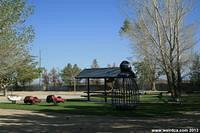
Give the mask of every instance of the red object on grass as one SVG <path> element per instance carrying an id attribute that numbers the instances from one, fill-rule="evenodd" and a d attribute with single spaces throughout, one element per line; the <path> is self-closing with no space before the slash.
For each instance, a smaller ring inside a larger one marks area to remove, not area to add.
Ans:
<path id="1" fill-rule="evenodd" d="M 49 103 L 58 103 L 66 101 L 65 100 L 59 96 L 57 97 L 54 95 L 48 95 L 46 99 L 46 102 Z"/>
<path id="2" fill-rule="evenodd" d="M 31 104 L 40 103 L 41 101 L 39 98 L 31 96 L 26 96 L 24 99 L 24 103 L 27 103 L 25 104 L 30 103 Z"/>

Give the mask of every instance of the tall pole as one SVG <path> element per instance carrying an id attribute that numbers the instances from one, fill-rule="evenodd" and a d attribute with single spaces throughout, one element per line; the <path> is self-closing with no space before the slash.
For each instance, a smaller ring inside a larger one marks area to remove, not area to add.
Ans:
<path id="1" fill-rule="evenodd" d="M 41 70 L 41 50 L 39 50 L 39 69 Z M 41 72 L 40 70 L 39 73 L 39 90 L 41 87 Z"/>

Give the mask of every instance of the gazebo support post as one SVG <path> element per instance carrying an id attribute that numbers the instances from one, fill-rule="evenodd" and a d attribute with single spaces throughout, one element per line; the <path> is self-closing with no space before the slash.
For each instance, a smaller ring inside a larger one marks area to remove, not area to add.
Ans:
<path id="1" fill-rule="evenodd" d="M 90 81 L 88 77 L 87 80 L 87 89 L 88 93 L 87 91 L 88 97 L 88 101 L 90 101 Z"/>
<path id="2" fill-rule="evenodd" d="M 106 103 L 107 101 L 107 91 L 106 93 L 107 86 L 107 82 L 105 77 L 104 80 L 104 98 Z"/>

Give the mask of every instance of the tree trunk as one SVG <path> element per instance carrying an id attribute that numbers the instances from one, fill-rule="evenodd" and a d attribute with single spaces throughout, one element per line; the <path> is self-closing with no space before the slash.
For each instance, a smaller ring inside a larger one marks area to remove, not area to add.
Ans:
<path id="1" fill-rule="evenodd" d="M 179 28 L 177 25 L 177 35 L 176 39 L 177 51 L 177 61 L 176 59 L 177 65 L 177 70 L 176 68 L 177 76 L 177 87 L 178 97 L 181 97 L 181 84 L 182 80 L 181 76 L 181 72 L 180 57 L 180 51 L 179 40 L 178 36 L 179 38 L 178 33 L 178 29 L 179 31 L 178 27 Z"/>
<path id="2" fill-rule="evenodd" d="M 47 91 L 48 89 L 48 84 L 46 84 L 44 88 L 44 91 Z"/>
<path id="3" fill-rule="evenodd" d="M 4 91 L 4 96 L 8 97 L 7 96 L 7 88 L 5 88 Z"/>
<path id="4" fill-rule="evenodd" d="M 156 81 L 154 81 L 156 80 L 152 81 L 152 91 L 156 91 Z"/>
<path id="5" fill-rule="evenodd" d="M 74 77 L 74 91 L 76 91 L 76 79 Z"/>
<path id="6" fill-rule="evenodd" d="M 178 67 L 178 69 L 177 72 L 178 70 L 177 75 L 178 76 L 177 79 L 178 77 L 177 81 L 177 85 L 178 97 L 181 97 L 181 89 L 182 91 L 181 87 L 181 83 L 182 81 L 180 69 Z"/>
<path id="7" fill-rule="evenodd" d="M 177 98 L 177 94 L 176 90 L 177 88 L 175 84 L 175 80 L 173 76 L 172 75 L 174 74 L 168 74 L 170 73 L 166 72 L 167 79 L 168 83 L 167 81 L 168 85 L 168 88 L 171 94 L 171 97 L 175 100 Z"/>

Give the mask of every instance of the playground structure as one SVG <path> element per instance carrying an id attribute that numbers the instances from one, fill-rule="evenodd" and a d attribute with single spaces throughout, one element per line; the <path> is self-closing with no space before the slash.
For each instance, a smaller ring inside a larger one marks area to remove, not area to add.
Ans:
<path id="1" fill-rule="evenodd" d="M 139 90 L 135 78 L 136 80 L 136 77 L 132 70 L 131 71 L 131 66 L 129 62 L 125 61 L 123 61 L 120 65 L 120 72 L 117 77 L 114 81 L 114 85 L 112 91 L 112 105 L 116 107 L 116 108 L 125 109 L 131 109 L 135 107 L 139 102 Z"/>

